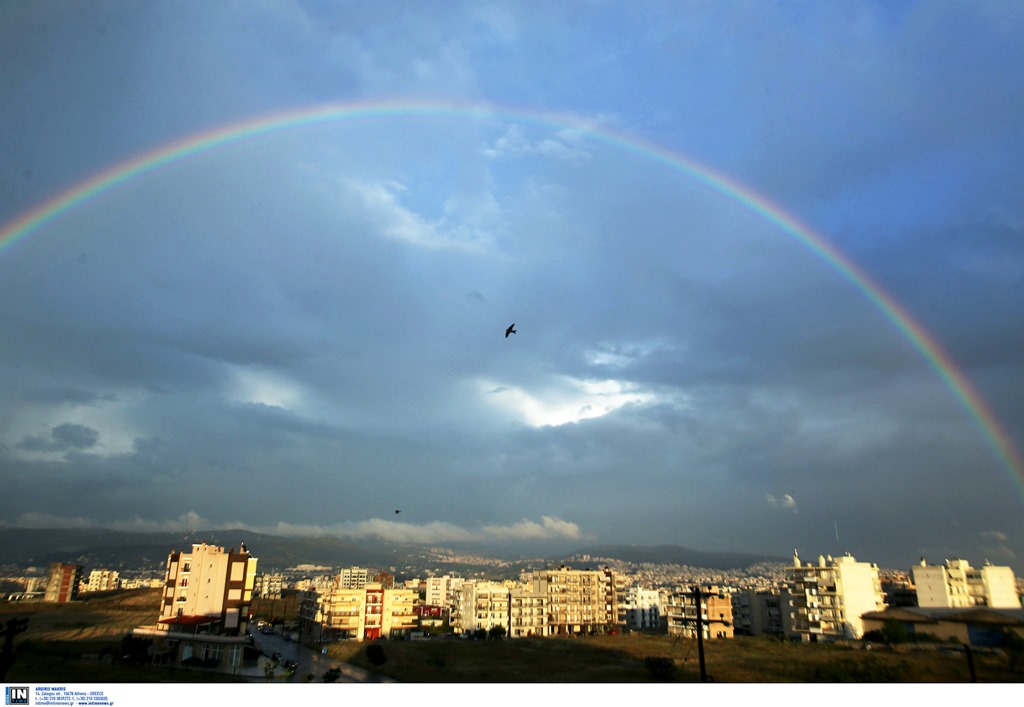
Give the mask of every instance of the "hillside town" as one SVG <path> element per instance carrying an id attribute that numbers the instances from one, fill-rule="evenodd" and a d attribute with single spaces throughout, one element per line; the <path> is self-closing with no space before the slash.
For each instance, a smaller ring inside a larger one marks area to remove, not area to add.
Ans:
<path id="1" fill-rule="evenodd" d="M 321 647 L 337 641 L 419 640 L 437 636 L 477 639 L 522 639 L 641 632 L 707 640 L 764 635 L 797 642 L 845 642 L 861 640 L 898 625 L 902 632 L 970 646 L 999 647 L 1010 635 L 1024 639 L 1024 586 L 1009 567 L 985 563 L 979 568 L 960 558 L 931 564 L 923 558 L 905 571 L 885 570 L 849 555 L 803 558 L 795 550 L 790 563 L 763 563 L 744 570 L 724 571 L 674 565 L 630 564 L 607 558 L 577 556 L 580 565 L 524 570 L 517 579 L 496 579 L 453 572 L 401 579 L 382 569 L 300 565 L 283 572 L 260 573 L 257 556 L 243 543 L 230 549 L 201 542 L 169 554 L 162 575 L 151 580 L 121 580 L 118 571 L 54 562 L 45 576 L 2 578 L 8 588 L 21 583 L 22 591 L 8 592 L 7 601 L 75 602 L 91 593 L 147 587 L 161 589 L 154 624 L 135 627 L 130 636 L 149 661 L 231 671 L 259 660 L 253 632 L 280 632 L 288 639 Z"/>

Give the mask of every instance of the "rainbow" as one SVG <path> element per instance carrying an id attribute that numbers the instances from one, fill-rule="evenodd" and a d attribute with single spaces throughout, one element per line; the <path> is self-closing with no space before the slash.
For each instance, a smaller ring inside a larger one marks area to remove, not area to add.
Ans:
<path id="1" fill-rule="evenodd" d="M 637 155 L 691 178 L 741 205 L 779 228 L 806 248 L 863 294 L 922 356 L 966 410 L 1020 490 L 1024 495 L 1024 460 L 992 411 L 951 359 L 921 325 L 861 269 L 809 227 L 762 196 L 725 175 L 644 139 L 616 132 L 570 115 L 502 108 L 482 103 L 386 101 L 382 102 L 331 103 L 260 116 L 188 136 L 120 162 L 59 193 L 0 227 L 0 253 L 91 199 L 133 179 L 201 153 L 284 130 L 335 122 L 430 116 L 527 122 L 561 130 L 569 129 L 592 140 Z"/>

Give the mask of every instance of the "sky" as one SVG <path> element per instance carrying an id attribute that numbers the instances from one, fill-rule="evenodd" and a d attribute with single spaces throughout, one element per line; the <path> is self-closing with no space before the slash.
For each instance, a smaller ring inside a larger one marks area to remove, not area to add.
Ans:
<path id="1" fill-rule="evenodd" d="M 844 554 L 894 569 L 955 558 L 1024 568 L 1024 131 L 1024 5 L 1017 2 L 430 2 L 40 2 L 0 5 L 0 483 L 0 524 L 22 527 L 104 527 L 129 530 L 244 529 L 279 534 L 327 534 L 537 554 L 604 544 L 679 545 L 701 550 L 809 557 Z"/>

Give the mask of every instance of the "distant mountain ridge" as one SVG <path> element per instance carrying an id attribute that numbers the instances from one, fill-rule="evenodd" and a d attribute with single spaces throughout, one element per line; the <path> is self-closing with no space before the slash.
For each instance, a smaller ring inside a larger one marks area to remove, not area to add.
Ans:
<path id="1" fill-rule="evenodd" d="M 52 562 L 64 562 L 82 565 L 87 571 L 98 568 L 149 572 L 155 575 L 162 574 L 169 553 L 174 550 L 190 550 L 193 543 L 206 543 L 237 550 L 243 542 L 259 561 L 258 570 L 271 571 L 307 564 L 333 567 L 358 566 L 381 568 L 409 568 L 410 572 L 437 568 L 445 563 L 437 559 L 437 549 L 420 545 L 391 543 L 380 540 L 345 540 L 332 536 L 283 537 L 238 529 L 177 532 L 136 532 L 105 529 L 31 529 L 0 526 L 0 565 L 45 568 Z M 643 546 L 625 545 L 602 545 L 548 558 L 549 565 L 566 564 L 584 566 L 608 559 L 629 563 L 673 564 L 722 570 L 744 568 L 763 562 L 784 562 L 784 558 L 756 554 L 703 552 L 676 545 Z M 533 566 L 542 561 L 507 558 L 512 573 L 515 565 Z M 474 555 L 486 554 L 475 550 Z"/>
<path id="2" fill-rule="evenodd" d="M 0 527 L 0 564 L 46 567 L 50 562 L 63 562 L 83 565 L 86 569 L 99 568 L 163 571 L 168 556 L 172 550 L 191 550 L 192 544 L 201 542 L 238 550 L 243 542 L 260 562 L 258 568 L 285 568 L 301 564 L 344 565 L 379 565 L 382 558 L 392 565 L 397 558 L 395 547 L 378 541 L 361 541 L 357 544 L 329 536 L 293 538 L 263 534 L 240 529 L 176 532 L 136 532 L 105 529 L 32 529 Z"/>

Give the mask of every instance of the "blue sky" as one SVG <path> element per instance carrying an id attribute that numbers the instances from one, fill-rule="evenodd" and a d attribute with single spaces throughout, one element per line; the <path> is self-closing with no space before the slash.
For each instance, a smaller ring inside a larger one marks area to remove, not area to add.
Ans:
<path id="1" fill-rule="evenodd" d="M 1024 9 L 1016 2 L 802 3 L 787 2 L 319 3 L 267 0 L 241 3 L 8 2 L 0 11 L 0 155 L 0 222 L 5 224 L 105 169 L 159 146 L 241 121 L 319 105 L 381 102 L 491 106 L 491 112 L 414 113 L 280 130 L 183 159 L 105 191 L 0 253 L 0 460 L 6 525 L 156 529 L 244 527 L 279 533 L 313 532 L 538 552 L 603 543 L 678 544 L 701 549 L 766 553 L 841 554 L 896 567 L 957 557 L 1024 568 L 1024 485 L 926 360 L 862 293 L 778 225 L 694 178 L 601 135 L 636 140 L 726 175 L 818 233 L 906 308 L 955 362 L 1018 449 L 1024 445 L 1024 70 L 1018 56 Z"/>

